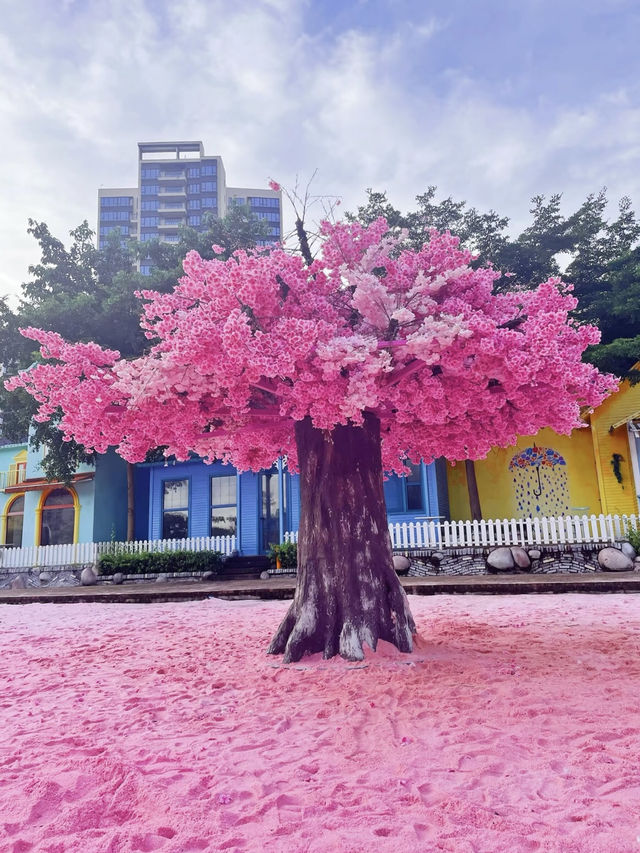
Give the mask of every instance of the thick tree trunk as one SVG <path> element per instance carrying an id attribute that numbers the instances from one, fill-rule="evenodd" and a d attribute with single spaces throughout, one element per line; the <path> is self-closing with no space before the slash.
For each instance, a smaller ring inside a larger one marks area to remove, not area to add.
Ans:
<path id="1" fill-rule="evenodd" d="M 472 519 L 479 521 L 482 519 L 482 514 L 474 462 L 467 459 L 465 462 L 465 469 L 467 482 L 468 494 Z"/>
<path id="2" fill-rule="evenodd" d="M 135 502 L 134 479 L 134 465 L 128 462 L 126 467 L 127 479 L 127 541 L 133 541 L 135 537 Z"/>
<path id="3" fill-rule="evenodd" d="M 326 659 L 338 654 L 349 660 L 363 659 L 363 643 L 375 650 L 378 639 L 392 642 L 403 652 L 411 652 L 415 627 L 406 596 L 394 570 L 383 491 L 379 420 L 367 413 L 363 427 L 338 426 L 330 432 L 314 428 L 309 417 L 296 424 L 296 439 L 300 469 L 301 515 L 298 544 L 298 581 L 294 599 L 268 650 L 272 654 L 284 653 L 285 662 L 296 661 L 305 655 L 321 652 Z"/>

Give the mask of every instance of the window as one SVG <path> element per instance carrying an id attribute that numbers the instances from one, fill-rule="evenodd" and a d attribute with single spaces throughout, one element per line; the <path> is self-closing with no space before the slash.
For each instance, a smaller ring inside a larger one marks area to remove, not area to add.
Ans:
<path id="1" fill-rule="evenodd" d="M 100 216 L 101 221 L 110 222 L 120 222 L 124 221 L 128 222 L 130 220 L 130 216 L 129 211 L 103 211 Z"/>
<path id="2" fill-rule="evenodd" d="M 141 227 L 153 227 L 158 225 L 159 221 L 159 216 L 146 216 L 141 218 Z"/>
<path id="3" fill-rule="evenodd" d="M 142 167 L 141 172 L 141 178 L 157 178 L 160 173 L 160 169 L 156 167 Z"/>
<path id="4" fill-rule="evenodd" d="M 201 223 L 201 216 L 199 215 L 190 215 L 188 218 L 188 224 L 192 226 L 199 226 Z"/>
<path id="5" fill-rule="evenodd" d="M 211 480 L 211 536 L 231 536 L 236 535 L 237 525 L 237 476 L 233 475 L 212 476 Z"/>
<path id="6" fill-rule="evenodd" d="M 265 207 L 278 208 L 279 210 L 280 204 L 280 199 L 276 197 L 249 197 L 248 202 L 251 207 Z"/>
<path id="7" fill-rule="evenodd" d="M 389 513 L 403 513 L 417 511 L 424 512 L 424 498 L 422 484 L 422 466 L 408 463 L 411 473 L 406 476 L 391 475 L 384 483 L 384 490 L 386 506 Z"/>
<path id="8" fill-rule="evenodd" d="M 15 498 L 10 504 L 7 512 L 6 521 L 5 544 L 11 546 L 18 547 L 22 547 L 22 536 L 24 512 L 24 496 L 22 495 Z"/>
<path id="9" fill-rule="evenodd" d="M 159 234 L 155 231 L 151 232 L 142 233 L 140 237 L 140 242 L 146 242 L 151 240 L 158 239 Z"/>
<path id="10" fill-rule="evenodd" d="M 101 207 L 105 207 L 120 206 L 128 207 L 132 206 L 133 202 L 133 197 L 101 197 L 100 201 Z"/>
<path id="11" fill-rule="evenodd" d="M 189 183 L 187 188 L 189 193 L 199 193 L 200 191 L 200 184 L 198 183 Z"/>
<path id="12" fill-rule="evenodd" d="M 159 191 L 159 185 L 155 184 L 150 184 L 146 185 L 142 185 L 141 190 L 142 195 L 157 195 Z"/>
<path id="13" fill-rule="evenodd" d="M 179 243 L 180 239 L 179 235 L 175 234 L 167 234 L 162 236 L 162 242 L 167 243 Z"/>
<path id="14" fill-rule="evenodd" d="M 40 535 L 40 544 L 47 545 L 72 543 L 74 539 L 75 508 L 73 497 L 70 491 L 64 488 L 57 488 L 50 491 L 43 502 Z"/>
<path id="15" fill-rule="evenodd" d="M 177 227 L 183 224 L 184 222 L 183 218 L 169 217 L 164 218 L 162 224 L 166 226 L 173 226 Z"/>
<path id="16" fill-rule="evenodd" d="M 280 220 L 280 215 L 277 213 L 261 211 L 256 214 L 260 220 L 264 220 L 275 223 L 279 224 Z"/>
<path id="17" fill-rule="evenodd" d="M 187 170 L 187 174 L 189 178 L 199 178 L 200 176 L 200 168 L 198 167 L 191 167 Z"/>
<path id="18" fill-rule="evenodd" d="M 152 200 L 146 200 L 141 202 L 141 210 L 158 210 L 158 199 Z"/>
<path id="19" fill-rule="evenodd" d="M 207 209 L 217 208 L 217 199 L 214 197 L 202 197 L 202 208 Z"/>
<path id="20" fill-rule="evenodd" d="M 231 197 L 229 200 L 229 204 L 235 206 L 241 206 L 245 204 L 247 200 L 243 197 Z"/>
<path id="21" fill-rule="evenodd" d="M 100 236 L 105 236 L 111 233 L 117 229 L 124 235 L 129 235 L 129 225 L 115 225 L 113 226 L 100 226 Z"/>
<path id="22" fill-rule="evenodd" d="M 201 192 L 213 192 L 217 190 L 217 183 L 214 181 L 206 181 L 201 183 Z"/>
<path id="23" fill-rule="evenodd" d="M 150 275 L 151 273 L 151 265 L 149 264 L 141 264 L 140 267 L 140 273 L 143 275 Z"/>
<path id="24" fill-rule="evenodd" d="M 199 210 L 201 206 L 201 202 L 200 199 L 192 199 L 188 201 L 188 208 L 192 210 Z"/>
<path id="25" fill-rule="evenodd" d="M 201 173 L 204 176 L 212 176 L 217 174 L 217 170 L 216 163 L 211 163 L 209 164 L 205 164 L 202 166 Z"/>
<path id="26" fill-rule="evenodd" d="M 189 500 L 189 482 L 186 478 L 179 480 L 167 480 L 163 482 L 162 539 L 188 538 Z"/>

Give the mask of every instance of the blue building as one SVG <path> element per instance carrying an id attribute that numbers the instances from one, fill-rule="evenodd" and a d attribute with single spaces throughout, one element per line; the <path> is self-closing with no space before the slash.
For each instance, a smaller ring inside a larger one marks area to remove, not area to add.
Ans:
<path id="1" fill-rule="evenodd" d="M 282 215 L 281 192 L 268 189 L 227 187 L 224 165 L 221 156 L 205 154 L 202 142 L 198 141 L 138 143 L 138 185 L 133 188 L 100 189 L 98 193 L 98 246 L 103 248 L 109 234 L 117 228 L 124 238 L 132 237 L 144 242 L 155 240 L 174 244 L 180 240 L 180 228 L 187 226 L 197 229 L 203 229 L 205 213 L 223 217 L 231 205 L 245 205 L 259 218 L 268 221 L 270 232 L 269 243 L 280 240 L 282 233 Z M 150 265 L 143 261 L 140 267 L 142 273 L 150 273 Z"/>
<path id="2" fill-rule="evenodd" d="M 217 462 L 211 465 L 195 460 L 174 464 L 155 463 L 137 466 L 136 495 L 136 539 L 182 538 L 206 536 L 235 536 L 237 549 L 244 554 L 266 553 L 270 543 L 283 541 L 285 532 L 298 530 L 300 506 L 299 477 L 288 472 L 280 462 L 268 471 L 239 473 L 231 466 Z M 401 522 L 448 516 L 445 465 L 438 461 L 428 465 L 415 465 L 407 477 L 390 476 L 384 485 L 389 522 Z"/>
<path id="3" fill-rule="evenodd" d="M 40 467 L 42 450 L 36 451 L 25 443 L 0 446 L 0 545 L 23 547 L 126 539 L 127 508 L 126 464 L 113 451 L 97 457 L 94 465 L 80 465 L 69 484 L 46 481 Z"/>

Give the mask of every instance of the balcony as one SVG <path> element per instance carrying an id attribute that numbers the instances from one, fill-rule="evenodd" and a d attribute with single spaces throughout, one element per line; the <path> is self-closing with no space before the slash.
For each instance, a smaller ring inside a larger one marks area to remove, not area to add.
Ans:
<path id="1" fill-rule="evenodd" d="M 186 181 L 186 172 L 165 172 L 161 171 L 158 176 L 158 181 Z"/>
<path id="2" fill-rule="evenodd" d="M 0 472 L 0 490 L 4 490 L 8 488 L 17 486 L 24 482 L 26 478 L 26 466 L 20 465 L 16 467 L 12 467 L 7 471 Z"/>
<path id="3" fill-rule="evenodd" d="M 177 197 L 186 199 L 187 194 L 185 185 L 176 183 L 176 185 L 174 186 L 161 187 L 158 193 L 159 198 Z"/>
<path id="4" fill-rule="evenodd" d="M 186 207 L 184 203 L 165 203 L 158 206 L 157 211 L 159 213 L 163 213 L 173 215 L 186 215 Z"/>
<path id="5" fill-rule="evenodd" d="M 176 230 L 185 225 L 186 225 L 186 220 L 182 218 L 178 221 L 161 221 L 158 226 L 159 231 Z"/>

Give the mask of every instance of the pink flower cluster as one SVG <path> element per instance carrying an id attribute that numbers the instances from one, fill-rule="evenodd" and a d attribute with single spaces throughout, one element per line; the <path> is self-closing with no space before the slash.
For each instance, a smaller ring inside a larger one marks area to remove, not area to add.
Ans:
<path id="1" fill-rule="evenodd" d="M 563 434 L 580 425 L 580 408 L 597 406 L 616 383 L 580 360 L 585 347 L 599 340 L 596 328 L 577 325 L 567 316 L 576 303 L 567 286 L 553 279 L 530 291 L 494 295 L 495 270 L 470 268 L 470 253 L 460 250 L 456 237 L 432 231 L 420 251 L 407 249 L 402 234 L 392 236 L 383 218 L 366 227 L 353 223 L 323 224 L 323 250 L 311 266 L 279 247 L 268 253 L 237 252 L 228 260 L 205 260 L 192 251 L 184 261 L 184 276 L 169 295 L 144 291 L 143 327 L 151 345 L 145 356 L 129 362 L 93 344 L 68 344 L 55 334 L 26 328 L 22 334 L 41 342 L 43 356 L 57 363 L 39 365 L 6 383 L 8 388 L 26 388 L 40 404 L 38 418 L 47 419 L 58 406 L 64 412 L 60 428 L 87 448 L 102 451 L 113 445 L 128 461 L 141 461 L 148 449 L 165 444 L 169 454 L 185 460 L 193 451 L 206 459 L 224 458 L 242 469 L 268 467 L 278 455 L 287 455 L 292 469 L 297 464 L 293 422 L 310 415 L 316 427 L 330 431 L 336 424 L 361 423 L 364 411 L 375 412 L 381 421 L 383 460 L 387 470 L 403 471 L 404 460 L 480 458 L 493 446 L 513 443 L 518 434 L 532 434 L 545 425 Z"/>

